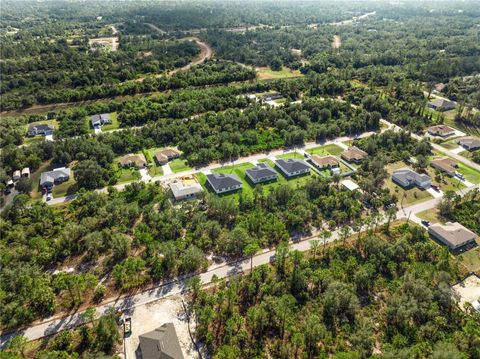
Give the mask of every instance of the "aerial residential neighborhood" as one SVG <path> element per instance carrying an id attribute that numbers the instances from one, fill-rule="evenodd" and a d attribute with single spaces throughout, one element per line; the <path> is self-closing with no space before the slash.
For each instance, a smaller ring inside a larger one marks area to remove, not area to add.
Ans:
<path id="1" fill-rule="evenodd" d="M 3 0 L 0 5 L 1 75 L 0 128 L 0 359 L 38 358 L 43 359 L 253 359 L 362 359 L 367 358 L 480 359 L 480 7 L 478 1 L 292 0 L 77 1 Z"/>

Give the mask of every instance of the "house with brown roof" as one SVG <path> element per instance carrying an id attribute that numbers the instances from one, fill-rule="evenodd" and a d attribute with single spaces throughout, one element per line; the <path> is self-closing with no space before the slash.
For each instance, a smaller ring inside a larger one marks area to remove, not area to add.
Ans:
<path id="1" fill-rule="evenodd" d="M 431 165 L 432 167 L 437 169 L 442 172 L 444 172 L 450 176 L 455 176 L 456 170 L 458 166 L 457 162 L 447 157 L 443 157 L 445 158 L 435 159 L 431 161 Z"/>
<path id="2" fill-rule="evenodd" d="M 127 154 L 120 159 L 119 164 L 123 167 L 129 167 L 133 166 L 139 168 L 145 168 L 147 164 L 145 157 L 143 154 Z"/>
<path id="3" fill-rule="evenodd" d="M 163 165 L 167 163 L 171 160 L 179 157 L 180 153 L 176 150 L 174 149 L 168 148 L 161 150 L 157 151 L 154 153 L 154 157 L 156 161 L 159 165 Z"/>
<path id="4" fill-rule="evenodd" d="M 439 136 L 444 138 L 445 137 L 451 136 L 455 134 L 455 129 L 445 125 L 436 125 L 428 128 L 428 133 L 433 136 Z"/>
<path id="5" fill-rule="evenodd" d="M 434 224 L 428 227 L 428 231 L 432 236 L 448 246 L 449 248 L 453 250 L 475 242 L 477 235 L 473 232 L 466 228 L 458 222 L 448 222 L 444 225 L 438 224 Z"/>
<path id="6" fill-rule="evenodd" d="M 360 163 L 368 154 L 364 151 L 355 146 L 353 146 L 341 153 L 341 158 L 349 162 Z"/>
<path id="7" fill-rule="evenodd" d="M 313 155 L 309 158 L 314 166 L 321 170 L 325 169 L 329 169 L 333 174 L 338 173 L 340 173 L 340 166 L 337 158 L 331 155 L 321 157 L 317 155 Z"/>

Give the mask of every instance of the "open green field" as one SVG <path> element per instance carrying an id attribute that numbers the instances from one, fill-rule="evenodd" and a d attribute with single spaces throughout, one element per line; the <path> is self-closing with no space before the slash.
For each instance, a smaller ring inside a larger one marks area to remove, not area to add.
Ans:
<path id="1" fill-rule="evenodd" d="M 120 128 L 119 127 L 119 124 L 116 111 L 110 114 L 111 122 L 112 123 L 102 126 L 102 132 L 105 131 L 109 131 Z"/>
<path id="2" fill-rule="evenodd" d="M 431 222 L 432 223 L 440 223 L 444 224 L 446 222 L 444 218 L 441 217 L 437 209 L 436 208 L 432 208 L 425 211 L 420 212 L 415 215 L 422 220 L 426 220 Z"/>
<path id="3" fill-rule="evenodd" d="M 476 247 L 476 248 L 471 249 L 461 254 L 457 257 L 461 262 L 462 265 L 466 267 L 466 269 L 470 272 L 474 272 L 478 274 L 480 273 L 480 247 Z M 476 243 L 480 245 L 479 241 L 478 238 Z"/>
<path id="4" fill-rule="evenodd" d="M 479 172 L 472 168 L 460 162 L 456 162 L 458 163 L 458 167 L 457 171 L 462 174 L 463 174 L 466 180 L 470 182 L 475 184 L 479 184 L 480 182 L 480 172 Z"/>
<path id="5" fill-rule="evenodd" d="M 458 190 L 466 187 L 459 179 L 449 176 L 445 174 L 437 177 L 435 169 L 429 165 L 425 170 L 432 179 L 432 183 L 440 186 L 443 193 L 445 193 L 448 191 L 458 191 Z"/>
<path id="6" fill-rule="evenodd" d="M 328 145 L 316 147 L 306 151 L 308 153 L 314 155 L 318 155 L 322 156 L 329 155 L 333 155 L 339 157 L 344 150 L 343 148 L 337 145 L 333 144 Z"/>
<path id="7" fill-rule="evenodd" d="M 298 152 L 290 152 L 280 155 L 276 156 L 276 158 L 281 159 L 296 159 L 303 160 L 305 159 L 304 155 Z"/>
<path id="8" fill-rule="evenodd" d="M 303 76 L 300 71 L 296 70 L 293 70 L 286 67 L 284 67 L 279 71 L 274 71 L 272 70 L 268 67 L 259 67 L 261 68 L 257 68 L 257 75 L 259 80 L 265 80 L 280 79 L 298 77 Z"/>
<path id="9" fill-rule="evenodd" d="M 186 171 L 193 169 L 192 167 L 188 166 L 188 164 L 187 160 L 179 158 L 178 158 L 169 162 L 170 169 L 175 173 Z"/>

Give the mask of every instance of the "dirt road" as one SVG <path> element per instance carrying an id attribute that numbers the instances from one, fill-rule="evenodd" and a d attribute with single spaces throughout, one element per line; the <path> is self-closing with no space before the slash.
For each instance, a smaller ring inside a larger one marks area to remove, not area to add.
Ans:
<path id="1" fill-rule="evenodd" d="M 193 66 L 198 65 L 202 63 L 206 60 L 211 58 L 213 53 L 213 49 L 207 44 L 203 42 L 199 39 L 195 37 L 188 37 L 182 39 L 188 41 L 192 42 L 192 41 L 198 44 L 201 50 L 201 51 L 197 58 L 188 64 L 180 68 L 176 69 L 173 70 L 169 72 L 169 76 L 179 71 L 187 70 Z"/>

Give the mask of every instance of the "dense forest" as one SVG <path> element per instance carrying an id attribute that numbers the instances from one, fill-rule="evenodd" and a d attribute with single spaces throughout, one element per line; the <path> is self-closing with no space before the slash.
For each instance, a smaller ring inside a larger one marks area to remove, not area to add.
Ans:
<path id="1" fill-rule="evenodd" d="M 257 268 L 250 274 L 215 283 L 211 288 L 204 291 L 193 285 L 192 304 L 197 324 L 196 334 L 199 340 L 207 345 L 214 358 L 223 359 L 264 357 L 287 358 L 367 358 L 371 357 L 394 358 L 477 358 L 480 354 L 480 318 L 478 312 L 463 313 L 456 307 L 448 285 L 459 275 L 457 265 L 443 248 L 429 240 L 424 231 L 415 226 L 404 224 L 393 228 L 386 227 L 383 233 L 376 233 L 372 230 L 350 242 L 331 248 L 312 243 L 312 251 L 307 255 L 297 251 L 289 251 L 288 246 L 280 246 L 277 250 L 274 263 Z"/>

